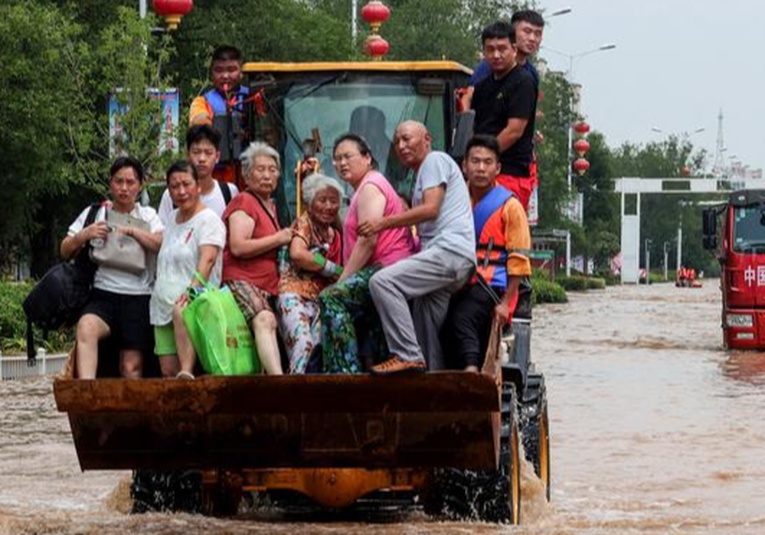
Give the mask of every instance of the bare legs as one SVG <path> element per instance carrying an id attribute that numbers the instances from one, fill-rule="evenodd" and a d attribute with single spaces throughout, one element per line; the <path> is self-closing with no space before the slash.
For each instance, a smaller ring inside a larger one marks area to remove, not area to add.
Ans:
<path id="1" fill-rule="evenodd" d="M 253 320 L 253 330 L 259 357 L 262 364 L 268 375 L 282 375 L 283 373 L 276 334 L 277 324 L 275 316 L 271 311 L 263 310 L 257 314 Z"/>
<path id="2" fill-rule="evenodd" d="M 77 344 L 76 365 L 77 377 L 81 379 L 95 379 L 98 365 L 98 345 L 99 341 L 108 337 L 111 333 L 107 324 L 99 317 L 94 314 L 85 314 L 78 320 L 76 336 Z"/>
<path id="3" fill-rule="evenodd" d="M 95 379 L 98 367 L 98 343 L 112 334 L 108 325 L 98 316 L 94 314 L 85 314 L 78 320 L 76 335 L 77 344 L 76 365 L 78 379 Z M 140 378 L 142 374 L 143 353 L 136 349 L 125 349 L 120 352 L 120 373 L 122 377 L 133 379 Z"/>

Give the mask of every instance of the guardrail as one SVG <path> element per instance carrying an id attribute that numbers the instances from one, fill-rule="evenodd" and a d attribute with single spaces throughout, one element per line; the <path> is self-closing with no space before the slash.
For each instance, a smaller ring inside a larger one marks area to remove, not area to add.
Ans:
<path id="1" fill-rule="evenodd" d="M 38 349 L 36 365 L 31 367 L 27 365 L 27 355 L 13 356 L 5 356 L 0 353 L 0 379 L 5 380 L 25 378 L 58 373 L 63 369 L 66 363 L 68 356 L 67 354 L 60 354 L 48 355 L 44 349 Z"/>

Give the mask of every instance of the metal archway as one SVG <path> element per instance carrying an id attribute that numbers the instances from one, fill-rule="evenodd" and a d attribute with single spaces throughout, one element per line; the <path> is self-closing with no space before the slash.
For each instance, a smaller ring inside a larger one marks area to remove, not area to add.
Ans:
<path id="1" fill-rule="evenodd" d="M 615 191 L 621 193 L 621 247 L 622 257 L 621 280 L 622 284 L 637 284 L 639 280 L 640 230 L 640 194 L 694 194 L 727 193 L 736 189 L 751 189 L 763 187 L 765 180 L 759 179 L 738 179 L 734 181 L 711 178 L 650 178 L 624 177 L 615 179 Z M 678 250 L 683 246 L 679 237 Z"/>

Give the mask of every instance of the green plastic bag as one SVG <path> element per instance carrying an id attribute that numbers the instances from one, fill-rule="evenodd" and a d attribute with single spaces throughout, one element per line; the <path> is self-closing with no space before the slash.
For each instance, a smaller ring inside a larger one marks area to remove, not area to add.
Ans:
<path id="1" fill-rule="evenodd" d="M 194 274 L 204 287 L 204 291 L 193 296 L 191 301 L 181 314 L 198 358 L 206 372 L 213 375 L 248 375 L 260 372 L 260 364 L 251 331 L 230 290 L 226 287 L 219 289 L 211 286 L 198 272 Z"/>

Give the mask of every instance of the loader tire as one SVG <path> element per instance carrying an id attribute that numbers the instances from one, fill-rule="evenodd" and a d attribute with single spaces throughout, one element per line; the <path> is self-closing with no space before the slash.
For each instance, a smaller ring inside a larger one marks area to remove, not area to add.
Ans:
<path id="1" fill-rule="evenodd" d="M 549 417 L 543 377 L 531 374 L 526 394 L 521 410 L 521 431 L 525 457 L 534 467 L 535 473 L 542 481 L 545 486 L 546 499 L 550 502 L 551 494 L 549 428 Z"/>
<path id="2" fill-rule="evenodd" d="M 202 509 L 201 474 L 196 471 L 162 471 L 141 469 L 133 472 L 130 494 L 134 502 L 130 513 L 137 514 L 151 512 L 177 512 L 200 513 Z"/>
<path id="3" fill-rule="evenodd" d="M 421 495 L 421 500 L 425 513 L 438 519 L 459 520 L 468 520 L 515 524 L 520 523 L 520 442 L 517 415 L 517 401 L 514 385 L 508 383 L 503 385 L 500 463 L 499 470 L 478 471 L 447 468 L 434 470 L 428 485 Z"/>

